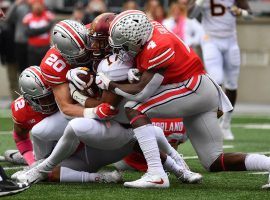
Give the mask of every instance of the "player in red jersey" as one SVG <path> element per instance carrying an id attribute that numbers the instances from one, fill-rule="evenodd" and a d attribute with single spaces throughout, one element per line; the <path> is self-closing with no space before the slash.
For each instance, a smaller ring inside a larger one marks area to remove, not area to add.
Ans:
<path id="1" fill-rule="evenodd" d="M 136 62 L 136 66 L 142 74 L 139 82 L 132 84 L 121 84 L 111 81 L 102 73 L 98 74 L 97 82 L 102 89 L 108 89 L 131 100 L 125 106 L 127 109 L 127 114 L 134 128 L 139 130 L 135 135 L 141 137 L 144 144 L 140 144 L 146 151 L 145 157 L 148 164 L 148 173 L 149 171 L 149 165 L 146 154 L 155 147 L 153 137 L 148 135 L 153 135 L 152 130 L 148 129 L 150 121 L 145 114 L 150 117 L 183 117 L 189 139 L 197 153 L 202 164 L 208 171 L 235 171 L 246 170 L 269 171 L 270 167 L 270 158 L 263 155 L 255 154 L 231 153 L 223 153 L 222 143 L 223 144 L 221 128 L 219 126 L 216 112 L 219 110 L 226 112 L 233 109 L 228 99 L 221 89 L 209 76 L 205 75 L 202 64 L 198 57 L 184 43 L 158 23 L 149 20 L 142 11 L 126 11 L 118 15 L 111 24 L 110 29 L 110 36 L 109 40 L 112 46 L 134 57 Z M 155 173 L 152 169 L 149 174 L 136 181 L 125 183 L 126 187 L 145 187 L 149 186 L 149 181 L 157 181 L 163 179 L 165 175 Z M 152 154 L 157 159 L 157 155 Z"/>
<path id="2" fill-rule="evenodd" d="M 13 136 L 14 140 L 16 144 L 17 148 L 24 159 L 28 165 L 34 164 L 35 160 L 33 153 L 33 148 L 32 143 L 30 139 L 30 132 L 34 126 L 47 117 L 58 111 L 56 103 L 55 103 L 51 88 L 44 84 L 44 80 L 41 74 L 39 67 L 35 66 L 31 66 L 22 72 L 19 78 L 19 83 L 22 96 L 15 100 L 11 105 L 12 115 L 14 123 Z M 12 156 L 16 156 L 13 154 L 9 154 L 8 159 L 13 160 Z M 4 153 L 8 155 L 8 152 Z"/>
<path id="3" fill-rule="evenodd" d="M 78 22 L 71 20 L 63 20 L 56 24 L 52 31 L 52 41 L 53 45 L 51 49 L 47 52 L 40 65 L 43 76 L 47 83 L 47 84 L 51 86 L 58 106 L 60 110 L 67 118 L 78 117 L 89 117 L 91 111 L 87 110 L 82 106 L 74 103 L 69 91 L 69 85 L 67 77 L 70 79 L 76 78 L 75 74 L 67 73 L 69 69 L 82 66 L 89 67 L 90 63 L 90 51 L 86 47 L 90 41 L 87 29 L 86 29 L 89 25 L 84 26 Z M 81 96 L 84 105 L 87 101 L 87 97 Z M 79 70 L 75 72 L 84 74 L 87 73 L 83 70 Z M 94 107 L 99 105 L 99 102 L 94 102 Z M 104 105 L 100 105 L 102 110 Z M 91 105 L 93 105 L 93 100 L 92 98 Z M 76 81 L 80 82 L 80 78 Z"/>

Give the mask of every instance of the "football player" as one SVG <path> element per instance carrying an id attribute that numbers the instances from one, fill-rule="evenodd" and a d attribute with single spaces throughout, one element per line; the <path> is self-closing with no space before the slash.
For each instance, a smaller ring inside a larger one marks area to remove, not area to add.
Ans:
<path id="1" fill-rule="evenodd" d="M 134 135 L 132 129 L 128 128 L 125 128 L 123 123 L 125 112 L 120 112 L 121 108 L 119 106 L 119 114 L 115 117 L 113 121 L 106 121 L 104 122 L 87 118 L 77 118 L 70 121 L 64 133 L 63 137 L 61 137 L 51 155 L 44 161 L 37 166 L 31 169 L 25 173 L 18 176 L 18 180 L 23 181 L 21 180 L 27 181 L 30 183 L 34 183 L 44 179 L 49 175 L 43 172 L 49 172 L 55 168 L 59 163 L 73 154 L 79 145 L 80 141 L 93 148 L 106 150 L 108 151 L 107 156 L 101 153 L 97 153 L 97 155 L 104 155 L 99 160 L 110 158 L 110 162 L 116 156 L 124 155 L 120 158 L 122 158 L 131 152 L 125 147 L 128 146 L 132 149 L 135 144 L 132 144 Z M 159 143 L 160 149 L 168 155 L 161 154 L 164 163 L 164 167 L 175 174 L 179 179 L 186 182 L 193 183 L 200 181 L 202 177 L 200 174 L 193 173 L 186 169 L 185 163 L 182 158 L 171 146 L 166 139 L 161 129 L 156 126 L 156 137 Z M 115 80 L 127 79 L 127 72 L 121 68 L 121 74 L 118 72 L 119 62 L 112 65 L 106 64 L 102 61 L 100 67 L 110 70 L 111 77 Z M 114 153 L 117 149 L 121 150 L 117 153 Z M 181 162 L 181 166 L 177 164 Z M 115 70 L 115 65 L 118 68 Z M 112 153 L 116 155 L 113 157 Z M 178 163 L 175 162 L 176 159 Z"/>
<path id="2" fill-rule="evenodd" d="M 240 16 L 246 18 L 252 15 L 247 0 L 229 0 L 225 1 L 219 0 L 197 0 L 193 8 L 193 12 L 191 12 L 191 17 L 197 17 L 201 12 L 202 16 L 202 25 L 205 31 L 205 34 L 202 40 L 202 45 L 203 57 L 207 73 L 220 85 L 224 85 L 226 95 L 227 95 L 232 105 L 234 106 L 236 101 L 237 95 L 238 81 L 240 69 L 240 53 L 239 46 L 237 41 L 236 18 Z M 233 140 L 234 136 L 231 131 L 231 127 L 230 125 L 233 111 L 224 113 L 220 124 L 223 132 L 223 136 L 225 140 Z"/>
<path id="3" fill-rule="evenodd" d="M 90 32 L 91 45 L 90 49 L 93 53 L 93 57 L 97 60 L 97 63 L 99 63 L 101 59 L 107 54 L 111 52 L 111 49 L 108 43 L 108 33 L 110 22 L 116 17 L 109 14 L 103 14 L 99 16 L 92 22 Z M 123 73 L 122 78 L 126 78 L 127 71 L 130 67 L 127 68 L 126 65 L 131 66 L 134 64 L 129 61 L 123 64 L 125 62 L 120 62 L 117 56 L 113 55 L 111 56 L 107 56 L 106 59 L 102 60 L 100 64 L 101 66 L 103 65 L 106 67 L 100 67 L 99 70 L 112 76 L 112 74 L 117 75 L 117 73 L 120 79 L 120 73 Z M 185 174 L 184 179 L 186 179 L 185 182 L 191 182 L 195 179 L 201 179 L 200 175 L 192 172 L 187 168 L 184 174 Z M 103 90 L 103 94 L 108 94 L 110 101 L 115 97 L 117 101 L 108 102 L 114 104 L 114 103 L 118 104 L 119 100 L 119 97 L 117 97 L 113 94 Z M 119 107 L 124 105 L 123 100 L 121 104 Z M 122 117 L 126 115 L 122 113 Z M 77 99 L 83 99 L 82 97 Z M 104 100 L 108 100 L 105 97 Z M 110 68 L 107 67 L 109 64 Z M 180 165 L 182 164 L 178 163 Z"/>
<path id="4" fill-rule="evenodd" d="M 50 87 L 44 84 L 44 80 L 41 74 L 39 66 L 31 66 L 24 70 L 21 74 L 19 78 L 19 85 L 22 95 L 11 103 L 12 116 L 14 124 L 13 129 L 13 137 L 19 152 L 18 154 L 16 151 L 6 151 L 5 156 L 6 160 L 12 162 L 17 162 L 21 160 L 25 160 L 28 165 L 32 165 L 35 161 L 33 153 L 33 148 L 32 143 L 30 139 L 30 131 L 32 130 L 34 144 L 36 155 L 36 159 L 38 160 L 45 157 L 52 149 L 53 141 L 59 139 L 59 135 L 53 138 L 50 135 L 54 133 L 58 134 L 57 130 L 54 131 L 45 127 L 39 128 L 40 124 L 44 123 L 43 120 L 46 121 L 49 116 L 54 117 L 58 109 L 56 104 Z M 45 134 L 45 138 L 42 142 L 36 133 L 41 129 L 46 129 L 42 130 L 42 134 Z M 21 155 L 22 155 L 24 159 L 21 159 Z M 41 153 L 42 149 L 45 152 Z M 52 123 L 50 126 L 54 126 Z M 64 121 L 59 121 L 62 123 Z"/>
<path id="5" fill-rule="evenodd" d="M 144 125 L 150 123 L 144 114 L 146 114 L 150 117 L 183 117 L 188 136 L 203 166 L 208 170 L 212 172 L 221 171 L 243 171 L 247 170 L 264 171 L 269 171 L 270 167 L 270 158 L 264 155 L 256 154 L 234 153 L 223 153 L 223 138 L 216 114 L 218 109 L 225 112 L 230 111 L 232 107 L 227 97 L 217 83 L 205 74 L 202 62 L 196 54 L 178 38 L 157 22 L 149 20 L 143 12 L 135 10 L 123 12 L 116 17 L 110 25 L 110 44 L 115 48 L 120 49 L 130 55 L 135 57 L 136 66 L 142 74 L 139 82 L 132 84 L 122 84 L 111 81 L 104 73 L 99 73 L 96 79 L 99 86 L 103 89 L 107 89 L 115 93 L 131 100 L 125 106 L 127 109 L 127 114 L 133 124 L 140 128 Z M 144 175 L 141 179 L 125 184 L 130 187 L 139 187 L 141 184 L 147 186 L 152 179 Z M 144 135 L 151 134 L 149 129 Z"/>
<path id="6" fill-rule="evenodd" d="M 49 155 L 53 149 L 55 142 L 62 136 L 64 131 L 62 127 L 67 126 L 67 120 L 60 115 L 51 89 L 45 82 L 38 66 L 31 66 L 24 70 L 19 77 L 19 84 L 22 96 L 20 97 L 12 103 L 12 114 L 14 122 L 14 129 L 13 136 L 19 151 L 29 166 L 33 166 L 36 160 L 42 159 Z M 49 181 L 74 182 L 117 182 L 121 180 L 120 174 L 116 172 L 108 172 L 96 173 L 99 168 L 105 165 L 110 164 L 120 159 L 129 153 L 126 146 L 121 151 L 126 153 L 122 155 L 119 150 L 107 152 L 108 151 L 103 151 L 81 145 L 79 147 L 75 153 L 61 163 L 61 166 L 55 169 L 51 175 Z M 29 133 L 36 133 L 35 129 L 45 129 L 40 135 L 44 134 L 44 139 L 36 138 L 36 135 L 33 135 L 34 153 Z M 11 176 L 15 180 L 17 176 L 23 173 L 20 171 Z M 102 158 L 93 155 L 103 155 Z M 64 119 L 61 121 L 58 119 Z M 51 136 L 53 132 L 53 137 Z"/>

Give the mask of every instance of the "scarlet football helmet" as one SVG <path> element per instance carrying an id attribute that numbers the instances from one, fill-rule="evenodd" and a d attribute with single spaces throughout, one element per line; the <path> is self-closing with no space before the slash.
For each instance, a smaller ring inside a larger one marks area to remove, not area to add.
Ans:
<path id="1" fill-rule="evenodd" d="M 90 54 L 89 50 L 86 49 L 86 44 L 90 41 L 88 38 L 88 32 L 86 27 L 78 22 L 71 20 L 63 20 L 56 24 L 53 29 L 52 40 L 53 45 L 54 45 L 63 57 L 72 65 L 74 66 L 71 67 L 87 66 L 90 62 Z"/>
<path id="2" fill-rule="evenodd" d="M 19 79 L 19 87 L 22 94 L 24 98 L 30 105 L 35 111 L 40 112 L 44 114 L 51 114 L 57 111 L 58 109 L 54 96 L 50 87 L 46 85 L 43 76 L 42 76 L 40 67 L 36 66 L 32 66 L 27 68 L 20 74 Z"/>
<path id="3" fill-rule="evenodd" d="M 89 29 L 89 37 L 90 41 L 88 43 L 88 49 L 91 50 L 92 54 L 92 60 L 94 61 L 98 61 L 98 62 L 104 58 L 104 57 L 112 52 L 112 50 L 108 42 L 110 24 L 116 16 L 118 14 L 114 13 L 103 13 L 95 18 L 91 24 L 90 28 Z"/>

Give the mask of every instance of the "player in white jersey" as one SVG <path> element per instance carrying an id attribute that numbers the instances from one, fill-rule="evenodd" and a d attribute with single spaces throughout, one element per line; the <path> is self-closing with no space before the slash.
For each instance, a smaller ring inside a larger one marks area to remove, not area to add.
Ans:
<path id="1" fill-rule="evenodd" d="M 238 84 L 238 80 L 240 69 L 240 51 L 237 40 L 236 29 L 236 17 L 241 16 L 246 17 L 250 16 L 250 9 L 246 0 L 197 0 L 190 17 L 195 17 L 201 13 L 202 15 L 202 25 L 205 31 L 205 34 L 202 40 L 202 45 L 203 57 L 207 73 L 220 85 L 224 85 L 225 92 L 234 107 L 236 101 Z M 229 140 L 233 140 L 234 136 L 231 131 L 230 123 L 232 116 L 232 111 L 230 112 L 224 113 L 221 123 L 224 139 Z"/>

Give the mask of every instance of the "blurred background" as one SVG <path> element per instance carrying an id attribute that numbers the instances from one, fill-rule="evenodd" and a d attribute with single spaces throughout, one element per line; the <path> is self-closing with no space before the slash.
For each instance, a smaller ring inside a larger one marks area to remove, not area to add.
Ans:
<path id="1" fill-rule="evenodd" d="M 27 27 L 27 23 L 32 20 L 26 17 L 29 13 L 44 12 L 44 19 L 46 19 L 46 23 L 39 27 L 40 31 L 38 36 L 42 36 L 50 30 L 55 22 L 64 19 L 73 19 L 85 24 L 89 23 L 98 15 L 104 12 L 119 12 L 130 9 L 139 9 L 145 11 L 149 17 L 164 24 L 169 29 L 177 34 L 184 39 L 186 43 L 195 49 L 201 55 L 200 47 L 201 29 L 199 21 L 193 22 L 188 34 L 171 26 L 170 19 L 178 17 L 186 18 L 187 12 L 186 4 L 188 0 L 180 0 L 176 1 L 170 0 L 119 0 L 115 1 L 105 0 L 16 0 L 0 0 L 0 6 L 6 14 L 6 20 L 0 22 L 0 53 L 1 57 L 0 68 L 0 109 L 8 108 L 12 99 L 16 98 L 17 94 L 13 91 L 17 89 L 17 77 L 19 73 L 31 63 L 38 63 L 39 57 L 43 55 L 49 47 L 45 40 L 34 43 L 29 38 L 38 33 L 31 32 L 31 27 Z M 250 108 L 251 104 L 255 110 L 261 109 L 262 112 L 270 110 L 270 85 L 268 81 L 270 80 L 270 39 L 269 35 L 270 29 L 270 0 L 249 0 L 250 6 L 254 14 L 253 18 L 249 20 L 238 19 L 238 39 L 241 50 L 241 63 L 242 61 L 239 83 L 238 107 Z M 39 48 L 35 61 L 31 59 L 33 52 L 37 52 Z M 24 31 L 27 34 L 23 35 Z"/>

